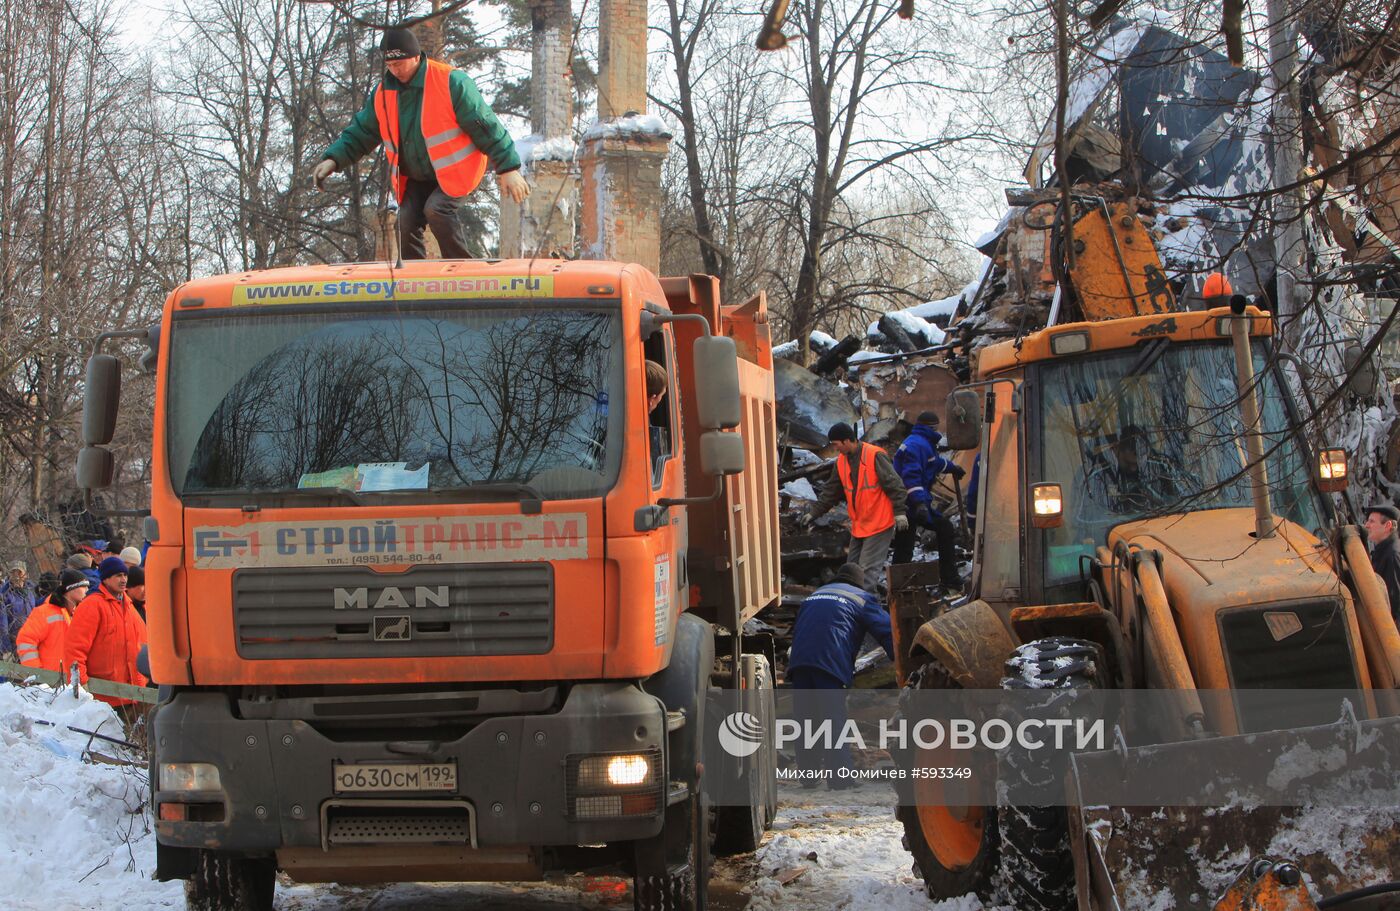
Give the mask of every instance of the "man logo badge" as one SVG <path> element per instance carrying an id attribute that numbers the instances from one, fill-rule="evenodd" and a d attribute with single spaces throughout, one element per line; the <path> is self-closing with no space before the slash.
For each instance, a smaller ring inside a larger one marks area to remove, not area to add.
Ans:
<path id="1" fill-rule="evenodd" d="M 392 616 L 374 616 L 373 621 L 373 637 L 376 642 L 407 641 L 411 640 L 411 626 L 410 617 L 406 615 L 396 615 Z"/>

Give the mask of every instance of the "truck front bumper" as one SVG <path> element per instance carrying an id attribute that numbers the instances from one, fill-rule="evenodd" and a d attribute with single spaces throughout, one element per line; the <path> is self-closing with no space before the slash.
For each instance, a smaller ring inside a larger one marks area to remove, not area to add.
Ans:
<path id="1" fill-rule="evenodd" d="M 403 740 L 376 741 L 332 739 L 304 720 L 255 720 L 236 717 L 226 694 L 182 691 L 154 711 L 151 726 L 153 749 L 153 797 L 161 846 L 257 853 L 287 848 L 332 847 L 327 828 L 336 813 L 392 813 L 411 820 L 415 813 L 463 812 L 471 846 L 562 846 L 651 838 L 661 831 L 667 796 L 666 714 L 660 702 L 631 684 L 575 684 L 558 712 L 487 717 L 458 739 L 440 742 L 418 739 L 412 727 L 403 728 Z M 331 772 L 336 763 L 456 763 L 456 789 L 452 792 L 337 793 Z M 583 756 L 645 753 L 654 764 L 654 801 L 631 796 L 624 801 L 599 798 L 579 800 L 581 794 L 599 794 L 597 779 L 581 783 L 578 769 Z M 217 791 L 161 790 L 162 763 L 209 763 L 219 770 Z"/>

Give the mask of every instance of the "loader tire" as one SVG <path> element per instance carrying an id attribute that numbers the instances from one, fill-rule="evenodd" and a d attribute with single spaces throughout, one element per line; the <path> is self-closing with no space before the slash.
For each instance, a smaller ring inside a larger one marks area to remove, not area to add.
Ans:
<path id="1" fill-rule="evenodd" d="M 194 874 L 184 884 L 187 911 L 272 911 L 276 880 L 276 864 L 272 859 L 254 859 L 231 856 L 201 849 Z"/>
<path id="2" fill-rule="evenodd" d="M 1065 806 L 1017 806 L 1001 806 L 998 810 L 1002 881 L 1009 905 L 1019 911 L 1068 911 L 1077 907 L 1074 865 L 1070 844 L 1069 817 Z M 1067 637 L 1051 637 L 1022 645 L 1005 664 L 1004 690 L 1041 690 L 1047 695 L 1039 711 L 1056 714 L 1071 710 L 1057 703 L 1056 694 L 1101 688 L 1104 663 L 1097 644 Z M 1004 782 L 1013 781 L 1040 787 L 1053 786 L 1063 779 L 1063 769 L 1012 746 L 999 756 L 999 774 Z"/>
<path id="3" fill-rule="evenodd" d="M 914 859 L 915 874 L 923 879 L 927 895 L 933 900 L 945 900 L 973 893 L 990 905 L 994 896 L 998 846 L 997 808 L 992 806 L 948 807 L 942 800 L 944 782 L 938 779 L 913 779 L 907 775 L 895 780 L 899 801 L 895 814 L 905 830 L 903 843 Z M 921 690 L 958 689 L 959 685 L 939 664 L 929 663 L 911 673 L 901 695 L 899 717 L 912 718 L 919 714 L 912 695 Z M 951 764 L 935 756 L 924 759 L 911 742 L 906 748 L 891 751 L 897 767 L 907 772 L 923 764 L 934 766 Z"/>

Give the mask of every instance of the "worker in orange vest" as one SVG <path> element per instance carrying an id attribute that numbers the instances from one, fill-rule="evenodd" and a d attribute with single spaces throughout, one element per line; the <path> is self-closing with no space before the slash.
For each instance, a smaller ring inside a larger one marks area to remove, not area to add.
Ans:
<path id="1" fill-rule="evenodd" d="M 502 196 L 519 204 L 530 192 L 512 139 L 467 73 L 441 61 L 429 59 L 422 51 L 416 36 L 408 29 L 388 29 L 380 42 L 387 72 L 373 94 L 311 172 L 317 184 L 383 145 L 399 210 L 398 221 L 401 253 L 404 259 L 425 259 L 424 229 L 431 227 L 444 259 L 470 258 L 458 211 L 464 198 L 476 189 L 488 165 L 494 169 Z"/>
<path id="2" fill-rule="evenodd" d="M 828 438 L 838 452 L 835 466 L 815 506 L 797 520 L 805 528 L 841 501 L 844 496 L 851 525 L 847 561 L 861 566 L 865 574 L 863 587 L 870 592 L 876 589 L 896 531 L 906 531 L 910 525 L 906 512 L 906 489 L 888 454 L 880 447 L 857 441 L 853 427 L 844 423 L 836 423 L 829 429 Z"/>
<path id="3" fill-rule="evenodd" d="M 62 662 L 66 673 L 76 662 L 80 681 L 86 683 L 90 677 L 145 687 L 149 680 L 137 670 L 136 660 L 139 650 L 146 641 L 146 627 L 125 592 L 128 568 L 118 555 L 103 559 L 97 570 L 102 584 L 78 604 L 66 635 Z M 118 707 L 135 704 L 130 700 L 99 695 L 96 698 Z"/>
<path id="4" fill-rule="evenodd" d="M 67 630 L 76 607 L 88 593 L 88 579 L 83 573 L 72 569 L 64 569 L 60 576 L 58 587 L 47 599 L 32 610 L 17 635 L 17 652 L 20 662 L 26 666 L 61 672 Z"/>

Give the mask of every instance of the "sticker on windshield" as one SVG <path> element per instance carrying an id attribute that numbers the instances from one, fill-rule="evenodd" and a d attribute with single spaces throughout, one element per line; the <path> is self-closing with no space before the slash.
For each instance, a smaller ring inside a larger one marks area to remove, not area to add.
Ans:
<path id="1" fill-rule="evenodd" d="M 364 463 L 317 472 L 308 472 L 301 475 L 297 485 L 297 489 L 318 489 L 325 488 L 359 492 L 407 490 L 427 490 L 429 483 L 430 462 L 426 462 L 417 469 L 409 470 L 405 461 Z"/>
<path id="2" fill-rule="evenodd" d="M 553 297 L 553 275 L 536 276 L 503 276 L 472 278 L 444 278 L 428 279 L 406 278 L 375 280 L 341 280 L 318 282 L 287 282 L 239 285 L 232 290 L 232 306 L 288 304 L 361 302 L 369 300 L 430 300 L 435 299 Z"/>
<path id="3" fill-rule="evenodd" d="M 228 569 L 248 567 L 303 567 L 326 566 L 484 563 L 582 559 L 588 556 L 587 515 L 580 512 L 548 515 L 497 515 L 465 517 L 251 523 L 235 527 L 199 526 L 193 530 L 194 566 L 199 569 Z"/>

